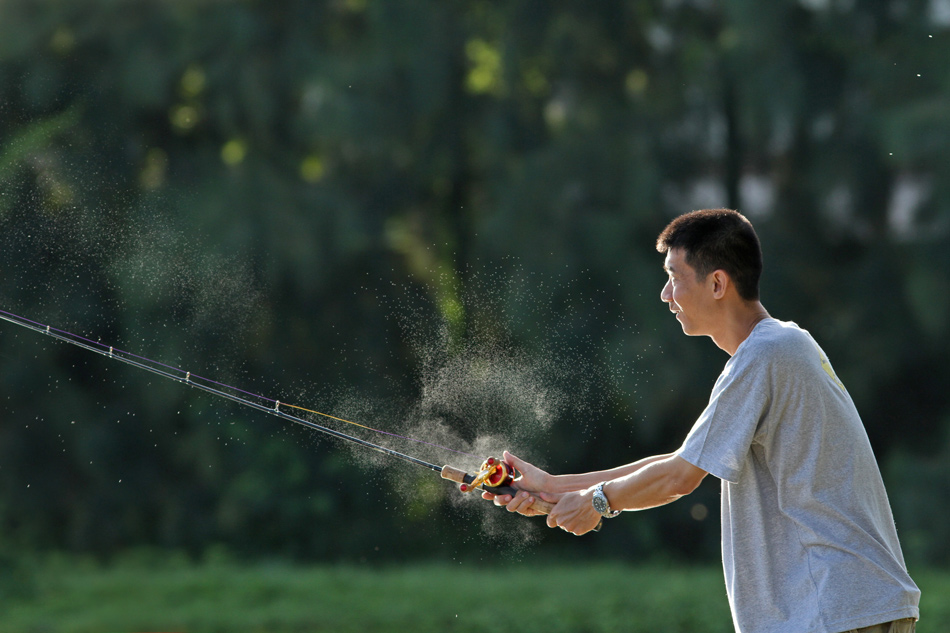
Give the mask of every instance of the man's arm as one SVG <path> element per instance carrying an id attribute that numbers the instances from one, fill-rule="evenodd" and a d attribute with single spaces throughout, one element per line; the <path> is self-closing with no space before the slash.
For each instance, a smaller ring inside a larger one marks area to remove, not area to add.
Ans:
<path id="1" fill-rule="evenodd" d="M 633 472 L 607 482 L 603 489 L 612 510 L 641 510 L 668 504 L 694 491 L 708 473 L 675 454 L 671 454 L 648 462 Z M 593 529 L 602 518 L 594 508 L 591 500 L 592 488 L 555 495 L 542 494 L 542 499 L 557 503 L 548 516 L 547 523 L 550 527 L 560 527 L 569 532 L 579 535 Z"/>
<path id="2" fill-rule="evenodd" d="M 614 480 L 630 476 L 650 465 L 672 457 L 673 453 L 648 457 L 632 463 L 606 470 L 579 474 L 553 476 L 550 488 L 542 490 L 545 492 L 560 493 L 576 491 L 591 487 L 601 482 Z"/>
<path id="3" fill-rule="evenodd" d="M 622 510 L 643 510 L 667 504 L 693 492 L 708 473 L 685 460 L 677 454 L 672 454 L 651 463 L 631 474 L 612 480 L 605 484 L 604 491 L 612 508 Z"/>
<path id="4" fill-rule="evenodd" d="M 484 493 L 483 498 L 494 500 L 496 505 L 506 506 L 509 511 L 516 512 L 532 517 L 538 513 L 530 508 L 537 495 L 542 492 L 560 494 L 588 489 L 601 482 L 614 480 L 630 476 L 650 465 L 671 458 L 674 454 L 659 455 L 648 457 L 629 464 L 606 470 L 570 475 L 551 475 L 506 451 L 503 458 L 523 474 L 512 486 L 524 490 L 514 497 L 508 495 L 495 495 Z"/>

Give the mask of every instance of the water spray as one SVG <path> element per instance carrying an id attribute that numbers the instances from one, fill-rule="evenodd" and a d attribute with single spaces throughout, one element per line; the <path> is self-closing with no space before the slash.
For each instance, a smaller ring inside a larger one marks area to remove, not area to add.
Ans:
<path id="1" fill-rule="evenodd" d="M 47 325 L 42 324 L 0 309 L 0 319 L 66 343 L 242 405 L 333 437 L 439 473 L 442 478 L 458 483 L 462 493 L 477 490 L 498 495 L 513 495 L 518 491 L 510 485 L 518 474 L 510 464 L 492 457 L 487 458 L 475 474 L 447 465 L 439 466 L 416 457 L 317 423 L 302 417 L 293 412 L 307 413 L 366 429 L 370 431 L 468 456 L 474 456 L 469 453 L 369 427 L 349 420 L 256 394 L 141 356 Z M 541 499 L 535 494 L 534 509 L 544 514 L 550 512 L 554 505 Z"/>

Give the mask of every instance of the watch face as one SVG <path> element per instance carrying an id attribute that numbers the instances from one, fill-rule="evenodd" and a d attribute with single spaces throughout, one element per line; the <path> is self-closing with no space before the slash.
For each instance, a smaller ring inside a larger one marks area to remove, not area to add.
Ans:
<path id="1" fill-rule="evenodd" d="M 602 491 L 598 489 L 594 493 L 592 498 L 592 502 L 594 507 L 598 512 L 602 514 L 606 512 L 608 508 L 608 504 L 607 500 Z"/>

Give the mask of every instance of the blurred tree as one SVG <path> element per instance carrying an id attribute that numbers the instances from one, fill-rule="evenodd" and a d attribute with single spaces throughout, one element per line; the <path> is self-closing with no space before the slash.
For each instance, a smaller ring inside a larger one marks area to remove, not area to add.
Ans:
<path id="1" fill-rule="evenodd" d="M 765 301 L 776 317 L 793 319 L 817 334 L 860 407 L 880 458 L 895 461 L 897 494 L 914 485 L 907 455 L 936 454 L 947 431 L 948 209 L 947 21 L 935 3 L 747 2 L 433 2 L 314 1 L 125 3 L 13 0 L 0 5 L 0 298 L 3 308 L 287 401 L 298 401 L 398 432 L 426 428 L 454 446 L 481 451 L 480 437 L 517 447 L 555 470 L 599 467 L 675 448 L 704 403 L 725 358 L 709 343 L 685 339 L 657 299 L 663 278 L 652 241 L 670 218 L 693 207 L 735 205 L 754 219 L 766 249 Z M 200 551 L 219 541 L 241 551 L 327 559 L 448 554 L 471 548 L 470 511 L 448 512 L 454 492 L 400 466 L 378 471 L 379 463 L 172 385 L 161 385 L 5 326 L 0 339 L 0 536 L 26 545 L 104 552 L 141 542 Z M 690 499 L 611 530 L 594 546 L 642 557 L 660 551 L 716 557 L 715 492 L 709 487 Z M 910 523 L 939 507 L 907 503 Z M 520 530 L 518 518 L 491 515 L 485 521 Z M 432 395 L 451 386 L 455 400 Z M 914 550 L 947 556 L 925 544 Z"/>

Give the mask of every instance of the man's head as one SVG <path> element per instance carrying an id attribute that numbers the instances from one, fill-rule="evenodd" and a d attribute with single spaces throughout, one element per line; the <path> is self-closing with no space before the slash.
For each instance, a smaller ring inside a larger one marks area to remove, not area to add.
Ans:
<path id="1" fill-rule="evenodd" d="M 726 209 L 708 209 L 691 212 L 677 217 L 659 235 L 656 246 L 659 253 L 667 253 L 676 248 L 684 253 L 686 263 L 694 270 L 699 281 L 704 280 L 712 271 L 721 270 L 728 275 L 741 298 L 750 301 L 759 300 L 759 281 L 762 269 L 762 254 L 758 238 L 750 222 L 738 212 Z"/>

